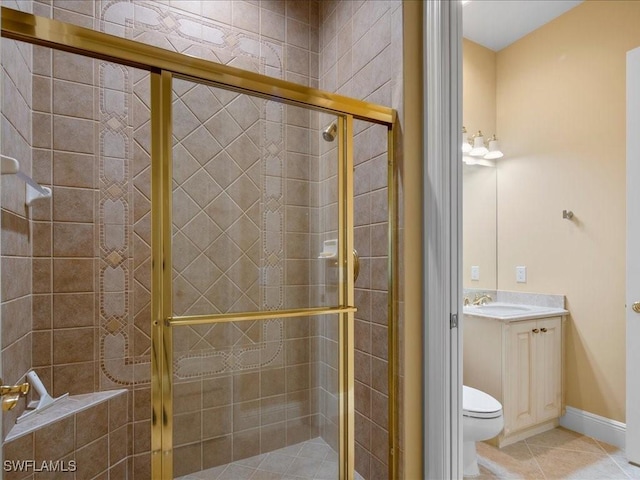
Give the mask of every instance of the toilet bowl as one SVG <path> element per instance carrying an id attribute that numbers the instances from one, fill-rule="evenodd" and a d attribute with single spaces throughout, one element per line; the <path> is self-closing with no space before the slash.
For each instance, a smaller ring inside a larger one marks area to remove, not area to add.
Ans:
<path id="1" fill-rule="evenodd" d="M 500 433 L 504 425 L 502 406 L 499 401 L 486 393 L 471 387 L 463 386 L 463 468 L 464 476 L 476 476 L 480 473 L 477 461 L 476 442 L 492 438 Z"/>

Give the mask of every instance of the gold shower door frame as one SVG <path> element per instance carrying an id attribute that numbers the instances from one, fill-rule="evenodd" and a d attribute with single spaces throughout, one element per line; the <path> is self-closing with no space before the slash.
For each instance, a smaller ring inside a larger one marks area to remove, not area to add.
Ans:
<path id="1" fill-rule="evenodd" d="M 152 479 L 173 479 L 172 398 L 172 331 L 173 326 L 335 314 L 339 315 L 339 380 L 340 384 L 339 479 L 348 480 L 354 478 L 354 318 L 353 199 L 353 120 L 358 119 L 387 126 L 388 149 L 388 269 L 389 435 L 389 478 L 397 478 L 398 465 L 397 348 L 397 321 L 395 317 L 396 290 L 397 199 L 395 190 L 396 170 L 394 159 L 394 127 L 397 112 L 389 108 L 196 58 L 82 27 L 2 7 L 1 12 L 2 37 L 150 71 L 151 94 L 152 234 L 152 410 L 151 455 Z M 172 80 L 176 77 L 337 115 L 339 135 L 338 179 L 340 248 L 338 253 L 339 277 L 339 299 L 336 307 L 194 316 L 172 317 L 171 249 L 172 137 L 171 116 Z"/>
<path id="2" fill-rule="evenodd" d="M 193 325 L 213 325 L 217 323 L 282 319 L 337 314 L 339 319 L 339 409 L 340 413 L 339 434 L 339 460 L 340 478 L 349 479 L 353 477 L 354 466 L 354 315 L 354 256 L 348 253 L 353 251 L 353 115 L 338 114 L 338 261 L 339 269 L 337 306 L 283 310 L 240 312 L 207 315 L 173 316 L 172 241 L 172 210 L 173 175 L 172 156 L 173 145 L 172 122 L 172 81 L 175 77 L 197 83 L 212 84 L 201 79 L 164 72 L 152 76 L 151 90 L 152 118 L 152 221 L 155 225 L 152 234 L 152 291 L 160 293 L 152 300 L 153 334 L 152 341 L 152 379 L 158 383 L 152 385 L 152 478 L 173 479 L 173 327 Z"/>

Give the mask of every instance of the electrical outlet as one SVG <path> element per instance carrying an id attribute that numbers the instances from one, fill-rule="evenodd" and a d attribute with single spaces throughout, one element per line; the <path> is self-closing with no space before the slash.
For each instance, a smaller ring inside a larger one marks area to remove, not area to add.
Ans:
<path id="1" fill-rule="evenodd" d="M 527 266 L 516 266 L 516 282 L 519 283 L 527 283 L 526 267 Z"/>
<path id="2" fill-rule="evenodd" d="M 480 270 L 479 266 L 472 266 L 471 269 L 471 280 L 474 281 L 479 281 L 480 277 Z"/>

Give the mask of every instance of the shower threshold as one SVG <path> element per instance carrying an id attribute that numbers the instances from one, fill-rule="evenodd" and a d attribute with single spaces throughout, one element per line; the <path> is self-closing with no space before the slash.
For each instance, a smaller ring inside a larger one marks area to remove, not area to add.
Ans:
<path id="1" fill-rule="evenodd" d="M 320 437 L 306 441 L 270 452 L 216 467 L 177 478 L 176 480 L 242 480 L 246 479 L 257 480 L 338 480 L 338 454 Z M 356 472 L 356 480 L 364 479 Z"/>

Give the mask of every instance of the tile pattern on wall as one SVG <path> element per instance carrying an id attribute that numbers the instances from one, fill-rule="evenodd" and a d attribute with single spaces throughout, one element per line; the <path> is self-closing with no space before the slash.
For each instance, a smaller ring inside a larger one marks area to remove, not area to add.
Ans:
<path id="1" fill-rule="evenodd" d="M 33 177 L 37 182 L 52 187 L 53 197 L 30 208 L 34 223 L 33 248 L 34 275 L 33 328 L 33 366 L 52 395 L 89 393 L 95 390 L 96 369 L 95 354 L 96 342 L 94 315 L 97 303 L 95 293 L 96 226 L 93 217 L 97 210 L 96 199 L 95 158 L 97 133 L 96 112 L 97 91 L 94 86 L 95 64 L 93 60 L 65 52 L 55 52 L 43 47 L 33 47 L 33 96 L 35 100 L 32 113 L 34 126 Z"/>
<path id="2" fill-rule="evenodd" d="M 285 212 L 284 194 L 290 182 L 285 179 L 284 149 L 286 110 L 280 103 L 252 99 L 203 86 L 191 88 L 176 81 L 175 111 L 180 121 L 175 123 L 176 199 L 184 200 L 173 213 L 177 223 L 173 236 L 181 254 L 174 259 L 176 315 L 281 308 L 295 301 L 307 305 L 304 293 L 308 279 L 299 286 L 282 288 L 285 281 L 302 276 L 284 260 L 285 244 L 282 229 Z M 194 398 L 206 404 L 205 383 L 213 380 L 239 382 L 260 367 L 261 388 L 247 397 L 240 393 L 218 413 L 231 411 L 231 430 L 220 432 L 204 422 L 198 426 L 196 413 L 177 409 L 176 436 L 177 456 L 194 460 L 176 464 L 177 471 L 227 461 L 223 451 L 237 459 L 279 445 L 303 440 L 312 435 L 314 403 L 307 391 L 313 364 L 300 356 L 302 338 L 289 338 L 280 319 L 258 324 L 247 322 L 198 328 L 187 327 L 176 332 L 174 366 L 181 389 L 177 389 L 176 404 L 184 403 L 184 385 L 201 384 Z M 177 2 L 170 7 L 154 2 L 104 2 L 101 29 L 117 31 L 139 41 L 249 70 L 313 85 L 310 68 L 312 32 L 312 2 L 263 3 L 259 6 L 243 2 L 215 2 L 216 12 L 204 4 Z M 140 361 L 146 339 L 137 306 L 145 304 L 149 292 L 142 281 L 148 246 L 145 235 L 148 196 L 136 177 L 133 204 L 137 224 L 134 228 L 134 301 L 136 306 L 134 350 Z M 273 25 L 286 18 L 301 48 L 295 47 L 291 62 L 283 54 L 283 42 Z M 148 151 L 134 130 L 134 162 L 143 157 L 148 164 Z M 148 434 L 148 419 L 134 422 L 136 445 Z M 222 24 L 224 7 L 230 7 L 231 28 Z M 280 378 L 288 379 L 277 393 L 269 382 Z M 133 371 L 133 382 L 144 386 L 143 380 Z M 207 110 L 207 97 L 220 105 Z M 120 336 L 118 350 L 125 351 L 126 344 Z M 139 161 L 134 170 L 146 178 Z M 255 12 L 260 12 L 258 29 L 253 20 Z M 294 266 L 306 273 L 306 262 Z M 213 13 L 221 15 L 210 20 L 203 17 Z M 232 372 L 248 372 L 240 376 L 228 377 Z M 141 124 L 139 132 L 144 137 L 146 127 Z M 304 20 L 296 25 L 295 14 Z M 142 452 L 134 460 L 144 461 Z"/>
<path id="3" fill-rule="evenodd" d="M 108 479 L 119 480 L 126 479 L 128 474 L 128 456 L 132 453 L 129 437 L 127 391 L 107 400 L 99 402 L 81 411 L 58 420 L 3 445 L 4 458 L 14 467 L 9 471 L 3 470 L 5 480 L 30 480 L 44 478 Z M 19 462 L 34 461 L 34 466 L 19 468 Z M 35 468 L 41 469 L 39 473 L 34 473 Z"/>
<path id="4" fill-rule="evenodd" d="M 167 47 L 172 45 L 165 40 L 172 35 L 180 37 L 193 39 L 193 32 L 185 26 L 194 27 L 194 23 L 200 22 L 200 29 L 205 28 L 202 21 L 191 18 L 187 21 L 185 17 L 175 12 L 163 12 L 155 5 L 142 3 L 134 9 L 137 18 L 144 19 L 139 27 L 141 33 L 137 34 L 135 25 L 132 33 L 136 39 L 158 44 Z M 211 37 L 217 39 L 219 43 L 209 47 L 212 53 L 208 58 L 218 61 L 227 54 L 226 60 L 230 64 L 238 64 L 255 71 L 261 66 L 247 65 L 247 59 L 238 60 L 242 54 L 249 57 L 259 51 L 263 54 L 267 52 L 267 56 L 263 58 L 257 57 L 263 68 L 268 65 L 270 75 L 280 76 L 276 65 L 279 59 L 277 50 L 270 45 L 265 50 L 264 46 L 259 50 L 256 42 L 245 35 L 238 37 L 219 26 L 214 27 L 208 26 L 208 31 Z M 126 368 L 127 364 L 117 360 L 116 350 L 121 350 L 134 344 L 136 351 L 143 352 L 148 351 L 148 333 L 141 328 L 142 322 L 134 321 L 134 335 L 125 336 L 125 323 L 117 320 L 108 312 L 101 308 L 103 314 L 102 327 L 110 335 L 101 334 L 101 352 L 109 352 L 104 354 L 107 361 L 102 364 L 103 372 L 108 364 L 112 369 L 119 368 Z M 276 282 L 270 279 L 278 276 L 282 279 L 282 268 L 274 266 L 274 257 L 277 253 L 277 248 L 273 248 L 274 242 L 268 237 L 273 236 L 272 228 L 266 228 L 265 251 L 266 266 L 264 268 L 264 274 L 267 278 L 264 296 L 265 308 L 276 308 L 282 304 L 282 287 L 277 287 L 274 295 L 274 289 L 268 287 Z M 127 149 L 128 143 L 122 141 L 122 132 L 117 131 L 123 124 L 114 117 L 112 112 L 103 112 L 106 122 L 103 128 L 107 131 L 111 130 L 108 135 L 103 134 L 103 138 L 107 137 L 111 143 L 101 143 L 102 148 L 109 148 L 113 154 Z M 101 207 L 106 204 L 114 215 L 128 215 L 128 204 L 124 203 L 122 197 L 118 200 L 113 198 L 114 194 L 125 195 L 126 188 L 112 184 L 101 189 Z M 103 249 L 103 260 L 106 264 L 102 271 L 112 273 L 109 277 L 112 284 L 116 281 L 115 276 L 119 277 L 122 284 L 121 274 L 107 270 L 107 266 L 116 271 L 125 267 L 117 265 L 124 255 L 114 247 Z M 280 161 L 278 150 L 280 141 L 268 141 L 263 146 L 263 154 L 267 159 L 268 168 Z M 131 4 L 124 5 L 116 2 L 108 5 L 108 15 L 105 9 L 103 16 L 113 21 L 115 17 L 131 13 Z M 283 222 L 274 222 L 273 214 L 277 212 L 277 202 L 271 201 L 265 201 L 266 211 L 264 217 L 265 225 L 276 225 Z M 148 292 L 148 282 L 140 282 L 138 273 L 141 267 L 136 267 L 135 282 L 135 291 L 146 297 Z M 131 373 L 127 371 L 120 374 L 121 379 L 116 379 L 118 375 L 106 374 L 110 381 L 121 384 L 130 381 Z M 135 381 L 147 381 L 148 369 L 136 367 L 133 374 Z M 118 238 L 117 228 L 122 228 L 121 224 L 108 226 L 104 224 L 105 234 L 110 230 L 116 233 L 109 235 L 101 234 L 99 238 Z M 117 299 L 121 297 L 118 292 L 108 292 L 113 299 L 108 307 L 117 309 L 119 304 Z M 273 189 L 274 182 L 267 177 L 267 182 L 266 189 L 269 200 L 273 200 L 273 193 L 267 189 Z M 147 242 L 141 241 L 143 236 L 139 235 L 136 228 L 136 242 L 146 250 L 148 246 Z M 276 104 L 276 108 L 269 106 L 263 110 L 271 115 L 279 108 Z M 136 307 L 147 308 L 146 302 L 140 302 L 136 299 L 133 303 Z M 140 195 L 136 195 L 136 209 L 141 202 L 146 204 L 147 198 L 139 199 Z M 198 53 L 207 58 L 201 45 L 197 45 Z M 111 81 L 118 82 L 117 75 L 112 72 L 107 72 L 112 76 Z M 117 95 L 118 89 L 113 87 L 109 92 L 112 96 Z M 164 17 L 162 22 L 153 20 L 154 15 Z M 120 22 L 126 24 L 131 23 L 130 19 L 120 18 Z M 278 130 L 267 126 L 266 132 L 270 133 Z M 216 293 L 229 290 L 229 288 L 215 289 Z M 165 41 L 155 34 L 159 32 L 164 35 Z M 198 307 L 192 306 L 190 313 L 196 312 Z M 141 190 L 136 183 L 136 194 L 140 193 Z M 145 344 L 146 349 L 137 347 L 141 343 Z M 148 30 L 153 24 L 154 28 L 152 34 Z M 102 71 L 111 67 L 101 65 Z M 136 264 L 146 264 L 142 261 L 135 260 Z M 140 359 L 134 359 L 134 363 L 140 364 Z M 269 161 L 269 157 L 275 158 L 276 162 Z M 194 54 L 189 50 L 184 50 L 185 53 Z M 238 50 L 246 48 L 247 52 L 241 50 L 239 55 Z M 142 317 L 136 312 L 136 319 Z M 234 284 L 235 289 L 236 293 L 240 291 Z M 281 237 L 277 243 L 282 245 Z M 247 269 L 238 269 L 246 273 Z M 148 226 L 148 219 L 143 223 Z M 135 337 L 137 341 L 133 341 L 131 337 Z M 276 204 L 276 211 L 272 208 Z M 140 210 L 147 211 L 146 207 Z M 131 354 L 126 357 L 131 359 Z M 265 328 L 273 325 L 269 324 Z M 202 303 L 199 308 L 203 307 Z"/>
<path id="5" fill-rule="evenodd" d="M 339 447 L 339 392 L 340 388 L 339 377 L 339 324 L 334 317 L 326 316 L 317 322 L 318 362 L 319 383 L 318 388 L 320 424 L 320 436 L 336 452 Z M 317 210 L 319 229 L 314 237 L 313 248 L 322 251 L 326 240 L 338 239 L 338 141 L 329 142 L 322 139 L 319 146 L 320 152 L 320 160 L 316 172 L 318 182 L 317 203 Z M 327 307 L 338 303 L 338 268 L 334 259 L 322 259 L 315 276 L 316 291 L 321 294 Z M 323 130 L 338 119 L 334 115 L 322 114 L 320 118 L 320 125 Z"/>
<path id="6" fill-rule="evenodd" d="M 174 100 L 175 177 L 182 182 L 175 189 L 174 222 L 178 228 L 173 234 L 180 257 L 174 258 L 174 264 L 181 268 L 175 274 L 174 302 L 177 315 L 254 310 L 259 304 L 260 289 L 257 279 L 262 261 L 266 262 L 262 269 L 269 285 L 282 276 L 278 251 L 268 251 L 274 242 L 265 240 L 265 250 L 262 260 L 254 244 L 259 243 L 261 223 L 282 224 L 282 205 L 272 198 L 260 200 L 260 159 L 265 163 L 282 157 L 282 138 L 270 138 L 283 132 L 266 125 L 265 114 L 279 111 L 282 118 L 282 106 L 202 85 L 196 86 L 177 79 L 174 89 L 177 94 Z M 125 34 L 138 41 L 254 71 L 262 71 L 269 66 L 271 75 L 282 77 L 282 64 L 277 46 L 257 40 L 254 35 L 233 31 L 220 25 L 153 2 L 141 2 L 134 7 L 126 2 L 110 2 L 101 9 L 102 28 L 108 30 L 111 22 L 126 27 Z M 109 381 L 104 380 L 104 385 L 147 382 L 150 374 L 148 351 L 150 344 L 148 328 L 144 328 L 144 314 L 148 314 L 149 282 L 148 187 L 142 183 L 150 180 L 148 168 L 136 162 L 135 208 L 143 214 L 134 227 L 135 244 L 140 247 L 131 263 L 135 264 L 133 299 L 126 302 L 136 307 L 132 327 L 103 309 L 101 343 L 103 355 L 102 369 Z M 190 352 L 176 359 L 176 372 L 186 378 L 195 374 L 193 370 L 204 366 L 200 355 L 208 356 L 207 373 L 224 373 L 245 364 L 254 369 L 258 363 L 246 360 L 261 353 L 254 348 L 230 355 L 218 351 Z M 126 159 L 129 142 L 122 146 L 122 122 L 109 111 L 101 123 L 109 142 L 100 144 L 112 154 L 123 153 Z M 100 190 L 105 203 L 116 216 L 129 216 L 129 203 L 123 200 L 129 189 L 113 183 Z M 136 128 L 136 151 L 142 159 L 149 159 L 148 139 L 141 138 L 148 133 L 148 122 Z M 112 268 L 124 268 L 117 264 L 126 256 L 116 248 L 101 250 L 103 261 Z M 275 299 L 269 290 L 264 294 L 265 308 L 277 308 L 282 305 L 282 288 L 278 287 L 279 297 Z M 201 336 L 191 327 L 187 331 L 193 338 L 192 345 L 206 345 L 205 334 L 215 338 L 215 326 Z M 137 94 L 135 118 L 144 118 L 148 111 L 148 101 Z M 266 337 L 273 339 L 283 327 L 276 322 L 267 322 L 262 328 Z M 116 237 L 124 219 L 117 217 L 115 226 L 107 227 L 116 233 L 112 237 L 128 239 L 126 227 L 124 234 Z M 268 342 L 263 348 L 272 349 L 271 357 L 275 357 L 282 348 Z M 110 292 L 113 299 L 109 307 L 118 309 L 119 292 Z M 137 81 L 136 93 L 144 93 L 146 77 Z M 122 284 L 120 273 L 111 272 L 111 282 Z M 266 205 L 267 212 L 261 220 L 260 203 Z M 126 92 L 124 107 L 133 93 Z M 119 92 L 115 84 L 108 92 Z M 234 250 L 240 258 L 228 256 Z M 111 81 L 119 81 L 111 71 Z M 104 149 L 100 158 L 108 158 Z"/>
<path id="7" fill-rule="evenodd" d="M 142 294 L 150 291 L 150 270 L 147 259 L 146 268 L 136 264 L 136 259 L 149 253 L 148 248 L 139 253 L 141 233 L 131 233 L 139 223 L 136 214 L 149 209 L 148 199 L 138 193 L 141 174 L 135 175 L 134 144 L 149 144 L 148 131 L 141 132 L 134 124 L 136 118 L 147 118 L 134 111 L 139 102 L 149 102 L 148 97 L 141 96 L 140 87 L 143 81 L 148 88 L 149 76 L 144 72 L 123 66 L 104 62 L 96 62 L 96 76 L 98 85 L 99 147 L 97 180 L 98 200 L 97 224 L 98 230 L 98 271 L 97 275 L 98 305 L 98 329 L 100 364 L 100 389 L 112 388 L 116 385 L 129 385 L 137 380 L 148 381 L 150 358 L 147 345 L 142 355 L 135 355 L 135 347 L 148 336 L 148 330 L 140 320 L 140 309 L 148 309 L 150 295 L 141 301 Z M 135 84 L 136 77 L 141 79 Z"/>
<path id="8" fill-rule="evenodd" d="M 31 345 L 33 338 L 31 327 L 31 312 L 33 299 L 32 278 L 32 247 L 31 224 L 25 204 L 25 183 L 13 175 L 3 175 L 1 179 L 0 217 L 1 239 L 0 259 L 3 278 L 0 294 L 0 328 L 2 335 L 0 347 L 3 367 L 2 384 L 15 384 L 23 381 L 25 374 L 32 368 Z M 0 119 L 2 131 L 2 154 L 19 160 L 21 171 L 30 173 L 32 168 L 31 137 L 32 119 L 29 114 L 33 102 L 32 91 L 32 47 L 12 40 L 3 39 L 1 43 L 2 68 L 0 72 L 2 88 L 1 96 L 2 110 Z M 26 406 L 25 400 L 20 400 L 16 408 L 4 414 L 3 430 L 0 434 L 4 437 Z M 7 6 L 15 8 L 14 2 L 2 2 Z"/>
<path id="9" fill-rule="evenodd" d="M 34 60 L 34 114 L 34 175 L 41 183 L 55 187 L 53 204 L 34 209 L 34 230 L 41 241 L 34 245 L 36 294 L 34 298 L 34 358 L 38 372 L 54 395 L 128 386 L 134 387 L 132 399 L 133 470 L 143 478 L 148 475 L 149 447 L 149 286 L 149 156 L 148 91 L 148 75 L 135 70 L 40 49 Z M 33 7 L 36 14 L 157 44 L 170 49 L 317 87 L 317 2 L 265 2 L 259 6 L 246 2 L 208 2 L 192 12 L 195 2 L 162 3 L 117 1 L 75 2 L 38 0 L 20 3 Z M 279 426 L 293 441 L 309 435 L 309 420 L 294 422 L 294 408 L 289 416 L 290 425 Z M 262 122 L 283 123 L 276 116 L 283 117 L 282 106 L 269 101 Z M 286 301 L 285 291 L 265 291 L 264 305 L 277 306 Z M 262 154 L 283 164 L 283 157 L 267 143 Z M 292 62 L 282 58 L 285 44 L 296 44 Z M 274 337 L 274 321 L 265 333 Z M 281 24 L 292 26 L 284 36 Z M 282 332 L 278 344 L 286 347 Z M 304 417 L 314 410 L 305 407 Z M 29 273 L 31 268 L 18 268 Z"/>
<path id="10" fill-rule="evenodd" d="M 316 365 L 313 361 L 313 342 L 310 332 L 309 318 L 289 318 L 285 325 L 284 353 L 278 362 L 267 367 L 230 374 L 214 376 L 201 376 L 193 379 L 177 381 L 174 385 L 174 442 L 179 462 L 174 462 L 174 475 L 182 475 L 236 461 L 303 441 L 318 435 L 319 425 L 316 388 Z"/>
<path id="11" fill-rule="evenodd" d="M 96 350 L 96 357 L 67 359 L 51 352 L 48 365 L 55 365 L 56 360 L 71 362 L 53 367 L 40 366 L 41 373 L 48 371 L 48 381 L 69 379 L 78 374 L 90 388 L 134 387 L 132 404 L 134 469 L 143 479 L 148 469 L 149 414 L 148 409 L 149 347 L 149 229 L 148 112 L 148 77 L 144 73 L 99 62 L 91 63 L 88 70 L 49 56 L 50 65 L 58 63 L 57 74 L 41 75 L 36 91 L 83 92 L 95 107 L 92 114 L 74 110 L 72 101 L 56 105 L 57 117 L 53 117 L 45 105 L 32 117 L 42 135 L 36 142 L 40 166 L 55 162 L 55 168 L 41 168 L 42 183 L 55 184 L 61 201 L 50 210 L 38 212 L 39 229 L 49 233 L 47 238 L 73 238 L 85 248 L 78 259 L 70 248 L 74 241 L 60 241 L 57 252 L 69 258 L 57 259 L 43 241 L 40 245 L 42 278 L 54 271 L 51 290 L 38 293 L 38 318 L 42 321 L 50 311 L 49 330 L 41 332 L 39 345 L 58 345 L 87 344 L 83 352 Z M 318 2 L 283 2 L 216 2 L 215 11 L 200 2 L 167 3 L 104 1 L 88 5 L 82 2 L 36 2 L 36 13 L 126 36 L 174 50 L 313 86 L 318 85 Z M 335 351 L 335 341 L 315 343 L 316 337 L 295 337 L 296 323 L 275 321 L 262 328 L 234 328 L 247 339 L 275 338 L 274 326 L 279 323 L 279 343 L 286 359 L 264 374 L 265 393 L 272 374 L 292 382 L 283 395 L 261 397 L 260 441 L 265 448 L 274 439 L 285 444 L 310 438 L 318 432 L 317 403 L 334 399 L 318 400 L 315 387 L 318 377 L 326 378 L 326 391 L 335 396 L 334 375 L 314 366 L 315 350 L 326 350 L 329 359 Z M 284 123 L 274 117 L 286 117 L 286 158 L 269 144 L 263 145 L 263 195 L 276 197 L 286 192 L 299 199 L 286 207 L 286 214 L 296 215 L 306 210 L 317 219 L 317 188 L 300 178 L 300 160 L 315 160 L 308 153 L 317 149 L 317 114 L 302 120 L 302 130 L 311 150 L 301 151 L 292 139 L 300 130 L 300 116 L 273 102 L 265 102 L 260 122 L 266 127 Z M 288 257 L 283 269 L 277 269 L 275 276 L 287 280 L 287 288 L 271 287 L 276 262 L 272 254 L 302 238 L 308 246 L 313 236 L 294 227 L 282 237 L 261 238 L 265 252 L 261 265 L 263 308 L 306 306 L 312 296 L 309 274 L 322 286 L 320 262 L 312 261 L 316 244 L 298 258 Z M 280 203 L 264 201 L 263 232 L 268 232 Z M 67 272 L 77 272 L 80 267 L 96 281 L 90 286 L 73 283 Z M 237 439 L 238 449 L 233 458 L 253 452 L 253 440 L 244 448 L 242 442 L 254 437 L 248 431 Z M 52 332 L 53 310 L 60 312 L 57 318 L 76 332 Z M 84 135 L 63 135 L 65 146 L 49 135 L 57 128 L 59 134 L 74 131 Z M 95 265 L 83 260 L 92 245 L 99 260 Z M 229 360 L 228 371 L 241 370 L 242 361 Z M 74 185 L 64 183 L 75 164 Z M 69 207 L 76 206 L 79 217 L 66 217 Z M 100 319 L 86 326 L 81 322 L 94 315 Z M 54 391 L 77 388 L 63 382 Z M 91 88 L 94 78 L 102 82 L 100 89 Z M 76 306 L 89 316 L 72 315 Z M 90 224 L 96 216 L 100 219 L 94 232 Z M 274 174 L 274 164 L 286 172 Z M 327 226 L 336 219 L 335 215 L 326 219 Z M 248 373 L 258 364 L 248 362 Z M 65 286 L 63 291 L 57 291 L 56 283 Z M 64 77 L 78 72 L 79 78 Z"/>
<path id="12" fill-rule="evenodd" d="M 388 369 L 387 266 L 388 214 L 387 195 L 387 133 L 386 128 L 357 120 L 354 125 L 354 215 L 355 219 L 354 244 L 360 256 L 361 272 L 356 284 L 355 303 L 358 310 L 355 323 L 355 343 L 356 470 L 365 478 L 387 478 L 389 441 L 388 436 L 388 393 L 387 376 Z M 371 2 L 322 2 L 320 6 L 320 88 L 399 109 L 402 97 L 401 64 L 402 4 L 394 0 L 383 0 Z"/>

